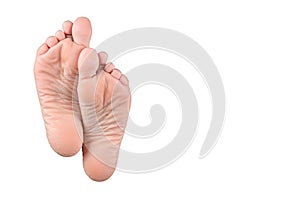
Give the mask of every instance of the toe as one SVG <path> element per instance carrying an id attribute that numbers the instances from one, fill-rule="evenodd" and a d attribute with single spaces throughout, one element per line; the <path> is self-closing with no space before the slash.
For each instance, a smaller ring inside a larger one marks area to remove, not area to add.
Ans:
<path id="1" fill-rule="evenodd" d="M 90 48 L 85 48 L 81 53 L 78 60 L 78 64 L 79 78 L 84 79 L 93 77 L 96 73 L 99 66 L 99 61 L 98 56 L 95 50 Z"/>
<path id="2" fill-rule="evenodd" d="M 122 75 L 120 78 L 120 82 L 125 85 L 128 86 L 129 85 L 129 81 L 125 75 Z"/>
<path id="3" fill-rule="evenodd" d="M 48 44 L 43 43 L 45 44 L 43 44 L 38 48 L 37 53 L 39 55 L 41 55 L 47 52 L 49 48 L 47 45 Z"/>
<path id="4" fill-rule="evenodd" d="M 52 47 L 58 43 L 58 41 L 56 37 L 52 36 L 51 36 L 46 40 L 46 44 L 50 47 Z"/>
<path id="5" fill-rule="evenodd" d="M 111 72 L 111 74 L 114 78 L 119 79 L 121 78 L 122 74 L 120 71 L 121 70 L 115 69 Z"/>
<path id="6" fill-rule="evenodd" d="M 64 39 L 65 39 L 65 35 L 63 31 L 59 30 L 60 31 L 57 31 L 55 35 L 58 40 L 60 41 Z"/>
<path id="7" fill-rule="evenodd" d="M 112 72 L 114 68 L 114 64 L 110 62 L 110 63 L 107 64 L 104 69 L 106 72 L 111 73 Z"/>
<path id="8" fill-rule="evenodd" d="M 72 27 L 73 25 L 71 21 L 65 21 L 62 26 L 63 30 L 65 34 L 70 34 L 68 35 L 72 34 Z"/>
<path id="9" fill-rule="evenodd" d="M 108 54 L 106 52 L 102 51 L 98 53 L 99 62 L 101 65 L 105 65 L 108 57 Z"/>
<path id="10" fill-rule="evenodd" d="M 99 70 L 103 70 L 106 64 L 108 56 L 106 52 L 102 51 L 98 53 L 99 63 L 100 65 Z"/>
<path id="11" fill-rule="evenodd" d="M 74 41 L 75 42 L 78 44 L 80 44 L 86 47 L 88 47 L 90 42 L 92 32 L 91 25 L 91 24 L 88 18 L 82 17 L 80 17 L 75 20 L 75 21 L 72 28 L 72 33 Z"/>

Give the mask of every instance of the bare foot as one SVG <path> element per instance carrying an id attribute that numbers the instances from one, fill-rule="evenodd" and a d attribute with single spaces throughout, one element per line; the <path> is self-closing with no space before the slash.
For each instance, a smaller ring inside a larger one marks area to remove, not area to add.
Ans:
<path id="1" fill-rule="evenodd" d="M 78 97 L 83 121 L 84 135 L 83 158 L 83 163 L 86 174 L 92 179 L 96 181 L 103 181 L 109 178 L 113 173 L 116 167 L 119 150 L 121 142 L 127 122 L 131 99 L 130 92 L 127 79 L 119 70 L 115 69 L 112 63 L 106 64 L 107 55 L 104 53 L 97 54 L 95 50 L 87 48 L 81 52 L 78 63 L 79 74 L 78 85 Z"/>
<path id="2" fill-rule="evenodd" d="M 81 17 L 76 20 L 73 25 L 70 21 L 66 21 L 63 25 L 63 31 L 58 30 L 55 35 L 48 38 L 44 44 L 38 49 L 34 69 L 35 78 L 37 90 L 47 133 L 47 137 L 50 144 L 54 151 L 63 156 L 71 156 L 77 153 L 82 148 L 83 134 L 83 130 L 81 120 L 81 116 L 77 97 L 78 59 L 81 52 L 85 47 L 88 47 L 91 36 L 91 26 L 89 20 L 86 18 Z"/>

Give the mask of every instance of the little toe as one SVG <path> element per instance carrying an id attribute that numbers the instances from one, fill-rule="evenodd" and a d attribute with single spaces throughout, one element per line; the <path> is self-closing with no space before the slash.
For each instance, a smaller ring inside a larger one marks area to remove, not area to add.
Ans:
<path id="1" fill-rule="evenodd" d="M 70 35 L 72 34 L 72 29 L 73 23 L 70 21 L 65 21 L 62 26 L 64 33 Z"/>
<path id="2" fill-rule="evenodd" d="M 105 71 L 109 73 L 111 73 L 112 72 L 114 68 L 114 64 L 110 62 L 110 63 L 107 64 L 104 68 Z"/>
<path id="3" fill-rule="evenodd" d="M 56 37 L 55 36 L 51 36 L 46 40 L 46 44 L 50 47 L 52 47 L 58 43 L 58 41 Z"/>
<path id="4" fill-rule="evenodd" d="M 63 31 L 59 30 L 60 31 L 57 31 L 55 35 L 58 40 L 60 41 L 64 39 L 65 39 L 65 35 Z"/>
<path id="5" fill-rule="evenodd" d="M 123 74 L 120 78 L 120 82 L 124 85 L 128 86 L 129 85 L 129 81 L 127 77 L 124 75 Z"/>
<path id="6" fill-rule="evenodd" d="M 48 44 L 43 43 L 45 44 L 43 44 L 38 48 L 37 53 L 39 55 L 41 55 L 47 52 L 49 48 L 47 45 Z"/>
<path id="7" fill-rule="evenodd" d="M 86 48 L 81 51 L 78 61 L 78 64 L 79 78 L 82 79 L 90 78 L 96 75 L 97 69 L 98 71 L 99 63 L 98 56 L 95 50 L 90 48 Z"/>
<path id="8" fill-rule="evenodd" d="M 113 71 L 111 73 L 112 76 L 117 79 L 120 79 L 122 75 L 121 71 L 117 69 L 113 69 Z"/>
<path id="9" fill-rule="evenodd" d="M 91 24 L 88 18 L 84 17 L 80 17 L 75 20 L 75 21 L 72 28 L 72 35 L 75 43 L 82 45 L 86 47 L 88 47 L 91 39 L 92 31 Z"/>

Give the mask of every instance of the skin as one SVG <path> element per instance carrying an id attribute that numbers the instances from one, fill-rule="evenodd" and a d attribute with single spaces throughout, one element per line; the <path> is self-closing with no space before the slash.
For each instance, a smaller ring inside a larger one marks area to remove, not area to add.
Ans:
<path id="1" fill-rule="evenodd" d="M 99 181 L 103 181 L 109 178 L 113 173 L 116 167 L 119 149 L 124 133 L 128 117 L 131 99 L 128 83 L 128 79 L 111 63 L 106 64 L 107 54 L 103 52 L 97 54 L 95 50 L 89 48 L 89 44 L 92 32 L 90 21 L 86 18 L 80 17 L 73 23 L 67 20 L 63 25 L 63 31 L 58 31 L 55 35 L 48 38 L 45 43 L 41 45 L 38 50 L 34 68 L 35 80 L 48 140 L 54 151 L 63 156 L 70 156 L 75 155 L 82 147 L 83 153 L 83 164 L 85 172 L 92 180 Z"/>
<path id="2" fill-rule="evenodd" d="M 88 176 L 94 180 L 105 180 L 109 178 L 114 171 L 117 161 L 120 145 L 122 140 L 128 117 L 131 99 L 127 78 L 121 74 L 119 70 L 115 69 L 112 63 L 105 65 L 103 69 L 99 68 L 99 57 L 93 49 L 85 49 L 81 54 L 79 61 L 79 72 L 78 95 L 79 102 L 83 120 L 84 134 L 84 143 L 83 150 L 84 160 L 83 162 L 85 171 Z"/>

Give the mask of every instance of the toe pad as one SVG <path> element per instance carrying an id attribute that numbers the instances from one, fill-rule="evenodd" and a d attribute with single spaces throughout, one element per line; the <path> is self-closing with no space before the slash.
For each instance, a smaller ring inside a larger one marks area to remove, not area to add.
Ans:
<path id="1" fill-rule="evenodd" d="M 64 39 L 65 39 L 65 35 L 63 31 L 59 30 L 60 31 L 57 31 L 55 35 L 58 40 L 60 41 Z"/>
<path id="2" fill-rule="evenodd" d="M 99 61 L 98 56 L 95 50 L 90 48 L 85 48 L 81 53 L 78 60 L 78 65 L 79 77 L 82 78 L 90 78 L 94 76 L 99 66 Z"/>
<path id="3" fill-rule="evenodd" d="M 111 73 L 112 72 L 114 68 L 114 64 L 110 62 L 110 63 L 107 64 L 104 69 L 106 72 Z"/>
<path id="4" fill-rule="evenodd" d="M 58 41 L 56 37 L 52 36 L 50 37 L 46 40 L 46 44 L 50 47 L 52 47 L 58 43 Z"/>
<path id="5" fill-rule="evenodd" d="M 37 54 L 40 55 L 41 55 L 47 52 L 49 48 L 47 45 L 47 43 L 46 45 L 45 43 L 41 45 L 38 49 Z"/>
<path id="6" fill-rule="evenodd" d="M 64 30 L 65 34 L 72 34 L 72 25 L 73 25 L 71 21 L 65 21 L 62 26 L 63 30 Z"/>
<path id="7" fill-rule="evenodd" d="M 118 69 L 114 69 L 111 74 L 114 78 L 119 79 L 121 78 L 122 74 Z"/>

